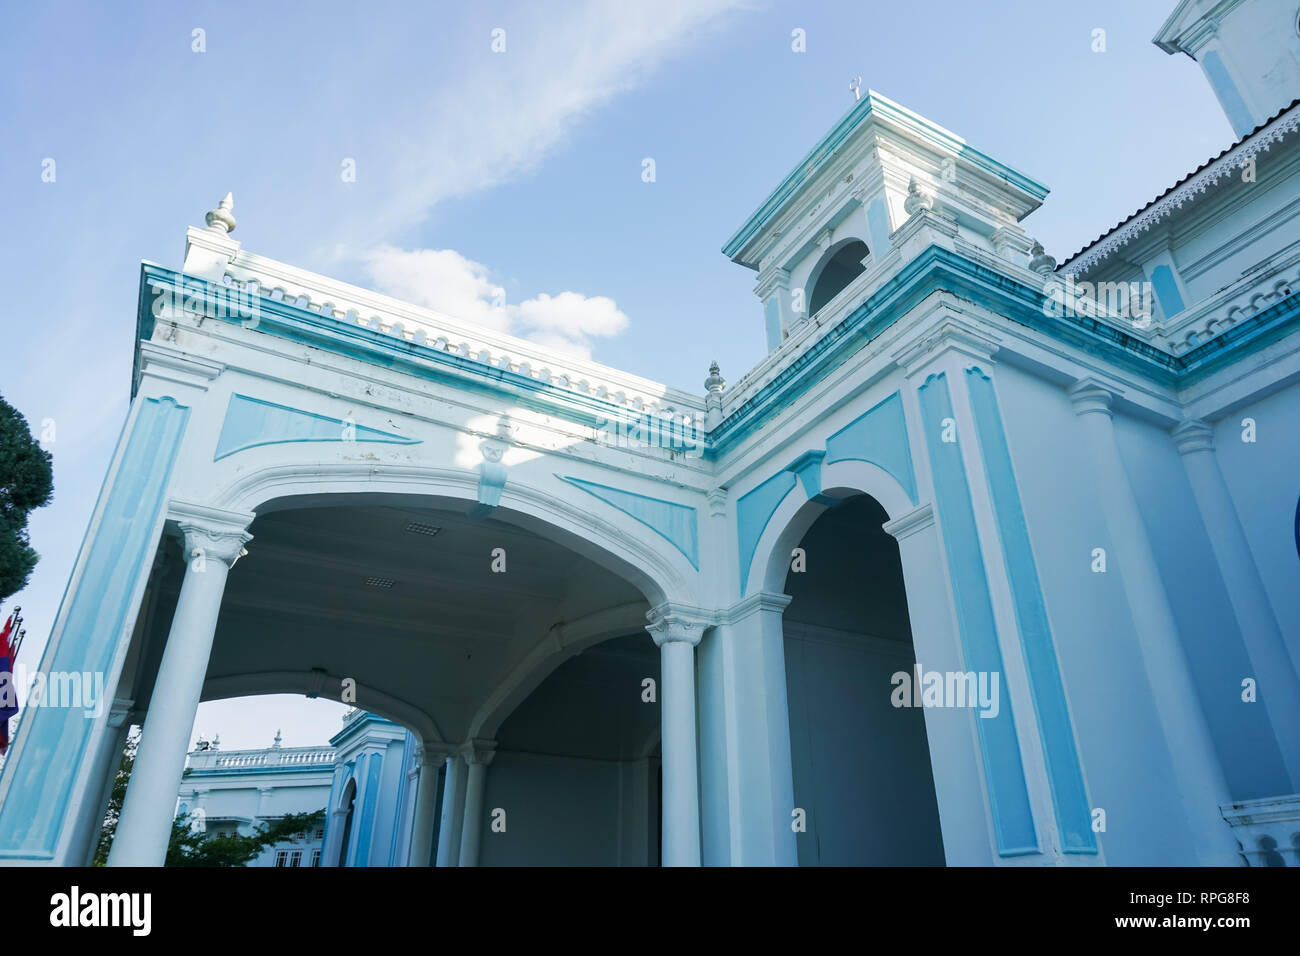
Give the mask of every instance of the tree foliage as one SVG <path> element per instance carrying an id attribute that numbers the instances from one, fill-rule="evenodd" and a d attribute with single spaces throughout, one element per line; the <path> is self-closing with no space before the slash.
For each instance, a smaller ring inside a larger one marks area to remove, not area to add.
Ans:
<path id="1" fill-rule="evenodd" d="M 30 511 L 48 504 L 53 492 L 52 459 L 50 453 L 42 449 L 31 433 L 26 419 L 0 396 L 0 602 L 24 588 L 39 558 L 38 554 L 30 545 L 27 530 L 27 519 Z"/>
<path id="2" fill-rule="evenodd" d="M 288 814 L 269 823 L 260 823 L 252 835 L 228 834 L 211 835 L 193 830 L 188 819 L 174 819 L 164 866 L 205 867 L 241 867 L 253 860 L 267 848 L 276 844 L 302 839 L 323 823 L 326 810 L 322 809 L 307 813 Z"/>

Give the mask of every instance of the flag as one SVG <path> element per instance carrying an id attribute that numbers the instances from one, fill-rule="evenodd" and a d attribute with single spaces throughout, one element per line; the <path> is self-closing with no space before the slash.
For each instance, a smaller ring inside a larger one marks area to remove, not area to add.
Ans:
<path id="1" fill-rule="evenodd" d="M 10 644 L 10 638 L 14 631 L 17 611 L 9 617 L 0 633 L 0 755 L 6 754 L 9 744 L 9 720 L 18 715 L 18 705 L 13 670 L 13 655 Z"/>

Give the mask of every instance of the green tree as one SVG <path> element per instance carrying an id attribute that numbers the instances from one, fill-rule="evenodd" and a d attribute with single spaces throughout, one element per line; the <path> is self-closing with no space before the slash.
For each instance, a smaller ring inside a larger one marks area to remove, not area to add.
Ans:
<path id="1" fill-rule="evenodd" d="M 29 512 L 50 503 L 53 491 L 52 458 L 33 438 L 25 418 L 0 396 L 0 602 L 24 588 L 39 558 L 38 554 L 30 545 L 26 526 Z"/>
<path id="2" fill-rule="evenodd" d="M 308 813 L 288 814 L 269 823 L 261 823 L 252 835 L 226 834 L 211 835 L 193 830 L 188 820 L 178 818 L 174 821 L 164 866 L 207 867 L 243 867 L 270 846 L 303 838 L 323 823 L 326 811 L 322 809 Z"/>

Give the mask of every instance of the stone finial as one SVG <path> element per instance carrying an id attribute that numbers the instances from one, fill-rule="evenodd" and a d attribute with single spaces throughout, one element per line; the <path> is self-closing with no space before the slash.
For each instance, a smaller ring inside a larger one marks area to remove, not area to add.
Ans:
<path id="1" fill-rule="evenodd" d="M 215 750 L 219 750 L 220 744 L 220 738 L 219 733 L 214 735 L 214 737 L 210 745 L 210 749 Z"/>
<path id="2" fill-rule="evenodd" d="M 923 210 L 927 211 L 932 208 L 933 202 L 931 198 L 922 193 L 914 177 L 909 180 L 908 193 L 904 203 L 904 209 L 909 217 Z"/>
<path id="3" fill-rule="evenodd" d="M 205 220 L 208 227 L 226 234 L 232 232 L 236 226 L 236 221 L 231 211 L 233 207 L 233 194 L 228 192 L 220 201 L 217 207 L 206 214 Z"/>
<path id="4" fill-rule="evenodd" d="M 1044 248 L 1039 242 L 1035 241 L 1031 249 L 1031 258 L 1029 264 L 1029 269 L 1041 275 L 1047 275 L 1056 270 L 1056 260 L 1045 252 Z"/>
<path id="5" fill-rule="evenodd" d="M 709 374 L 704 383 L 707 392 L 712 393 L 721 393 L 725 389 L 727 384 L 720 374 L 719 364 L 714 360 L 710 365 Z"/>
<path id="6" fill-rule="evenodd" d="M 282 734 L 280 729 L 278 728 L 272 745 L 272 749 L 280 749 L 282 746 Z"/>

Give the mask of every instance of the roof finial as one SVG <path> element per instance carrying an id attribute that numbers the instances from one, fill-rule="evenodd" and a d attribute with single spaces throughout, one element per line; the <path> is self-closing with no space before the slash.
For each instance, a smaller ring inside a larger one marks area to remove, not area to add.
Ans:
<path id="1" fill-rule="evenodd" d="M 706 390 L 710 393 L 721 393 L 726 387 L 726 382 L 720 374 L 719 364 L 714 360 L 710 365 L 709 374 L 704 383 Z"/>
<path id="2" fill-rule="evenodd" d="M 1040 242 L 1035 241 L 1032 247 L 1029 265 L 1030 270 L 1042 275 L 1046 275 L 1056 270 L 1056 260 L 1046 253 Z"/>
<path id="3" fill-rule="evenodd" d="M 228 192 L 220 201 L 217 207 L 206 214 L 205 220 L 208 227 L 227 234 L 233 231 L 236 226 L 236 221 L 231 211 L 233 207 L 233 194 Z"/>
<path id="4" fill-rule="evenodd" d="M 851 79 L 849 86 L 850 91 L 854 94 L 855 101 L 860 100 L 860 92 L 862 79 L 860 75 L 858 75 Z"/>
<path id="5" fill-rule="evenodd" d="M 908 189 L 908 194 L 904 203 L 904 209 L 906 213 L 910 217 L 923 210 L 928 210 L 932 208 L 933 202 L 931 198 L 922 193 L 914 177 L 910 178 Z"/>
<path id="6" fill-rule="evenodd" d="M 282 734 L 280 729 L 277 729 L 276 735 L 275 735 L 273 743 L 272 748 L 275 749 L 281 748 L 282 744 Z"/>

